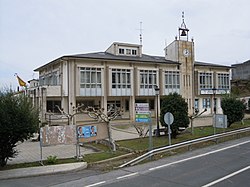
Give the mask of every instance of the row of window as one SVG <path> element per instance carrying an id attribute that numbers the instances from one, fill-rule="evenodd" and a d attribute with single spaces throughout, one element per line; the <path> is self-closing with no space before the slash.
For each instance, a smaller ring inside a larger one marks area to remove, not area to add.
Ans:
<path id="1" fill-rule="evenodd" d="M 53 100 L 52 101 L 48 100 L 47 103 L 47 112 L 60 113 L 60 112 L 57 106 L 61 107 L 61 101 L 57 101 Z M 121 101 L 119 100 L 115 100 L 117 101 L 108 101 L 107 104 L 108 110 L 110 107 L 117 108 L 121 108 Z M 202 108 L 211 108 L 211 99 L 209 98 L 203 98 L 202 101 Z M 78 101 L 77 104 L 84 104 L 84 106 L 95 106 L 94 104 L 94 100 L 86 100 L 82 101 Z M 153 99 L 152 99 L 147 102 L 149 102 L 149 107 L 150 109 L 154 109 L 154 104 L 155 104 Z M 195 99 L 194 103 L 194 107 L 195 109 L 199 109 L 199 99 Z M 129 100 L 125 100 L 125 111 L 128 111 L 129 109 Z M 146 103 L 147 101 L 145 100 L 137 100 L 134 102 L 139 103 Z M 217 104 L 217 100 L 215 100 L 214 106 L 218 105 Z M 98 106 L 95 107 L 100 107 L 100 102 Z"/>
<path id="2" fill-rule="evenodd" d="M 49 73 L 45 75 L 39 77 L 39 85 L 54 85 L 52 86 L 60 85 L 59 71 L 55 71 L 50 73 Z"/>
<path id="3" fill-rule="evenodd" d="M 119 54 L 122 55 L 131 55 L 136 56 L 137 54 L 137 50 L 135 49 L 121 48 L 119 48 Z"/>
<path id="4" fill-rule="evenodd" d="M 211 73 L 199 73 L 199 79 L 200 89 L 212 89 L 214 87 L 213 82 L 213 77 L 212 79 L 213 74 Z M 217 82 L 218 88 L 219 89 L 230 89 L 230 83 L 229 74 L 227 73 L 219 73 L 217 77 L 218 83 Z"/>
<path id="5" fill-rule="evenodd" d="M 203 98 L 202 101 L 202 108 L 205 108 L 203 109 L 207 108 L 211 108 L 211 99 L 209 98 Z M 199 99 L 195 99 L 194 106 L 195 109 L 198 109 L 199 107 Z M 215 103 L 212 105 L 215 106 L 217 105 L 217 100 L 215 97 Z"/>
<path id="6" fill-rule="evenodd" d="M 81 84 L 81 88 L 101 88 L 101 68 L 81 68 L 80 71 Z M 131 69 L 112 69 L 112 88 L 131 88 Z M 154 88 L 157 83 L 156 79 L 157 75 L 156 70 L 140 70 L 140 88 L 145 89 Z M 165 71 L 165 89 L 171 89 L 180 88 L 180 75 L 179 71 Z M 200 89 L 213 89 L 212 73 L 199 73 L 199 79 Z M 229 89 L 230 85 L 229 74 L 218 74 L 218 89 Z"/>

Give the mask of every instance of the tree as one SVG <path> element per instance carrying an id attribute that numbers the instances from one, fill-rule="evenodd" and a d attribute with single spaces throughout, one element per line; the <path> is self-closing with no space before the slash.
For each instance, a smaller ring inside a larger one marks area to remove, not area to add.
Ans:
<path id="1" fill-rule="evenodd" d="M 37 132 L 39 124 L 38 112 L 33 106 L 31 102 L 28 97 L 23 94 L 16 95 L 11 91 L 0 91 L 0 149 L 0 166 L 5 166 L 9 158 L 14 158 L 18 153 L 15 148 L 18 142 L 22 142 L 32 137 L 33 133 Z"/>
<path id="2" fill-rule="evenodd" d="M 179 94 L 175 93 L 173 93 L 163 98 L 161 105 L 161 108 L 160 121 L 163 126 L 167 126 L 167 125 L 164 121 L 164 117 L 165 113 L 170 112 L 172 113 L 174 117 L 174 121 L 172 125 L 171 124 L 172 137 L 175 138 L 178 134 L 180 126 L 181 127 L 187 128 L 189 124 L 188 109 L 188 105 L 183 98 Z"/>
<path id="3" fill-rule="evenodd" d="M 227 115 L 228 123 L 228 127 L 230 127 L 232 123 L 242 120 L 244 116 L 244 112 L 246 108 L 246 107 L 242 101 L 238 100 L 236 100 L 236 98 L 228 96 L 226 97 L 224 97 L 221 102 L 221 105 L 223 112 L 224 115 Z"/>

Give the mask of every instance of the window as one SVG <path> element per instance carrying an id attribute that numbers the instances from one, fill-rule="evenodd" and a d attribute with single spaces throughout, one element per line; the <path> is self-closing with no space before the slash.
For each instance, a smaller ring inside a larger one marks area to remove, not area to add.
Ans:
<path id="1" fill-rule="evenodd" d="M 59 85 L 59 72 L 57 71 L 53 72 L 52 71 L 51 82 L 50 84 L 53 85 Z"/>
<path id="2" fill-rule="evenodd" d="M 83 105 L 84 105 L 83 108 L 88 107 L 89 106 L 94 107 L 94 100 L 81 100 L 83 101 L 80 100 L 78 101 L 76 101 L 76 106 Z"/>
<path id="3" fill-rule="evenodd" d="M 137 50 L 133 49 L 132 50 L 132 55 L 137 55 Z"/>
<path id="4" fill-rule="evenodd" d="M 200 89 L 211 89 L 213 87 L 212 80 L 212 73 L 199 73 L 199 77 Z"/>
<path id="5" fill-rule="evenodd" d="M 203 98 L 203 108 L 210 108 L 211 104 L 210 106 L 210 98 Z"/>
<path id="6" fill-rule="evenodd" d="M 41 86 L 45 84 L 45 80 L 44 76 L 40 76 L 39 79 L 39 85 Z"/>
<path id="7" fill-rule="evenodd" d="M 58 108 L 59 107 L 61 107 L 61 101 L 49 100 L 47 102 L 47 112 L 57 113 L 61 113 L 60 112 Z"/>
<path id="8" fill-rule="evenodd" d="M 129 100 L 125 100 L 125 111 L 129 111 Z"/>
<path id="9" fill-rule="evenodd" d="M 230 86 L 229 74 L 224 74 L 220 73 L 219 75 L 218 73 L 218 89 L 227 89 L 227 91 L 230 87 L 229 84 Z"/>
<path id="10" fill-rule="evenodd" d="M 154 88 L 156 84 L 156 71 L 154 70 L 140 70 L 140 88 L 146 89 L 150 88 Z"/>
<path id="11" fill-rule="evenodd" d="M 199 109 L 199 99 L 195 99 L 194 105 L 194 109 Z M 204 108 L 204 107 L 203 106 L 203 108 Z"/>
<path id="12" fill-rule="evenodd" d="M 154 110 L 155 108 L 155 100 L 149 100 L 149 110 Z"/>
<path id="13" fill-rule="evenodd" d="M 124 49 L 123 48 L 119 48 L 119 54 L 124 54 Z"/>
<path id="14" fill-rule="evenodd" d="M 131 70 L 127 69 L 112 69 L 112 88 L 131 88 Z"/>
<path id="15" fill-rule="evenodd" d="M 117 101 L 107 101 L 107 109 L 110 110 L 111 108 L 111 114 L 117 110 L 121 109 L 121 103 L 118 99 Z"/>
<path id="16" fill-rule="evenodd" d="M 131 49 L 126 49 L 126 55 L 131 55 Z"/>
<path id="17" fill-rule="evenodd" d="M 180 87 L 180 78 L 179 71 L 165 71 L 165 88 L 168 89 L 179 89 Z"/>
<path id="18" fill-rule="evenodd" d="M 80 87 L 83 88 L 101 88 L 101 68 L 95 68 L 83 67 L 85 68 L 80 68 Z"/>

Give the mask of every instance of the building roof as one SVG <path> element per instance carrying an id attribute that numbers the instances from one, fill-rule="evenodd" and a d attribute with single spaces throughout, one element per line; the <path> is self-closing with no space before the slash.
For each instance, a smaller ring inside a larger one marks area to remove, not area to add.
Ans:
<path id="1" fill-rule="evenodd" d="M 250 64 L 250 60 L 248 60 L 242 63 L 232 64 L 233 67 L 241 66 L 246 64 Z"/>
<path id="2" fill-rule="evenodd" d="M 216 67 L 227 68 L 231 68 L 231 66 L 222 65 L 218 64 L 209 63 L 203 62 L 195 61 L 195 66 L 211 66 Z"/>
<path id="3" fill-rule="evenodd" d="M 166 60 L 165 57 L 159 56 L 155 56 L 143 54 L 142 55 L 141 57 L 139 56 L 118 55 L 115 55 L 105 52 L 95 52 L 95 53 L 77 54 L 73 55 L 69 55 L 63 56 L 48 63 L 34 70 L 34 71 L 38 71 L 42 68 L 60 59 L 67 58 L 75 58 L 86 59 L 90 59 L 109 60 L 113 60 L 128 61 L 141 62 L 150 63 L 155 62 L 153 63 L 175 64 L 177 65 L 181 63 L 179 63 L 174 61 Z"/>
<path id="4" fill-rule="evenodd" d="M 92 53 L 80 54 L 71 55 L 67 55 L 63 56 L 35 69 L 34 71 L 38 71 L 46 66 L 55 62 L 60 59 L 69 58 L 89 59 L 109 60 L 114 61 L 114 60 L 125 61 L 130 61 L 139 62 L 150 63 L 154 62 L 155 63 L 169 64 L 173 64 L 177 65 L 181 63 L 178 62 L 169 60 L 166 60 L 164 56 L 155 56 L 143 54 L 142 55 L 141 57 L 139 56 L 118 55 L 115 55 L 105 52 L 96 52 Z M 224 68 L 231 68 L 231 66 L 227 66 L 223 65 L 208 63 L 203 62 L 195 61 L 195 66 L 210 66 Z"/>
<path id="5" fill-rule="evenodd" d="M 102 59 L 111 60 L 115 60 L 130 61 L 134 61 L 149 62 L 164 63 L 175 64 L 179 64 L 178 62 L 170 61 L 171 60 L 166 60 L 165 57 L 159 56 L 155 56 L 143 54 L 142 54 L 141 58 L 140 56 L 136 56 L 120 55 L 114 55 L 109 53 L 103 52 L 99 52 L 95 53 L 79 54 L 66 56 L 64 57 L 82 58 Z"/>

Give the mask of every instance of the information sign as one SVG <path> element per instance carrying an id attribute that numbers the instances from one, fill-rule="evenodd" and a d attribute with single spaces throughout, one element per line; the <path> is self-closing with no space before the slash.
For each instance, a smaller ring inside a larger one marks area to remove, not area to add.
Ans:
<path id="1" fill-rule="evenodd" d="M 149 108 L 149 104 L 147 103 L 135 103 L 135 114 L 136 112 L 135 121 L 138 122 L 143 122 L 145 123 L 150 122 Z"/>

